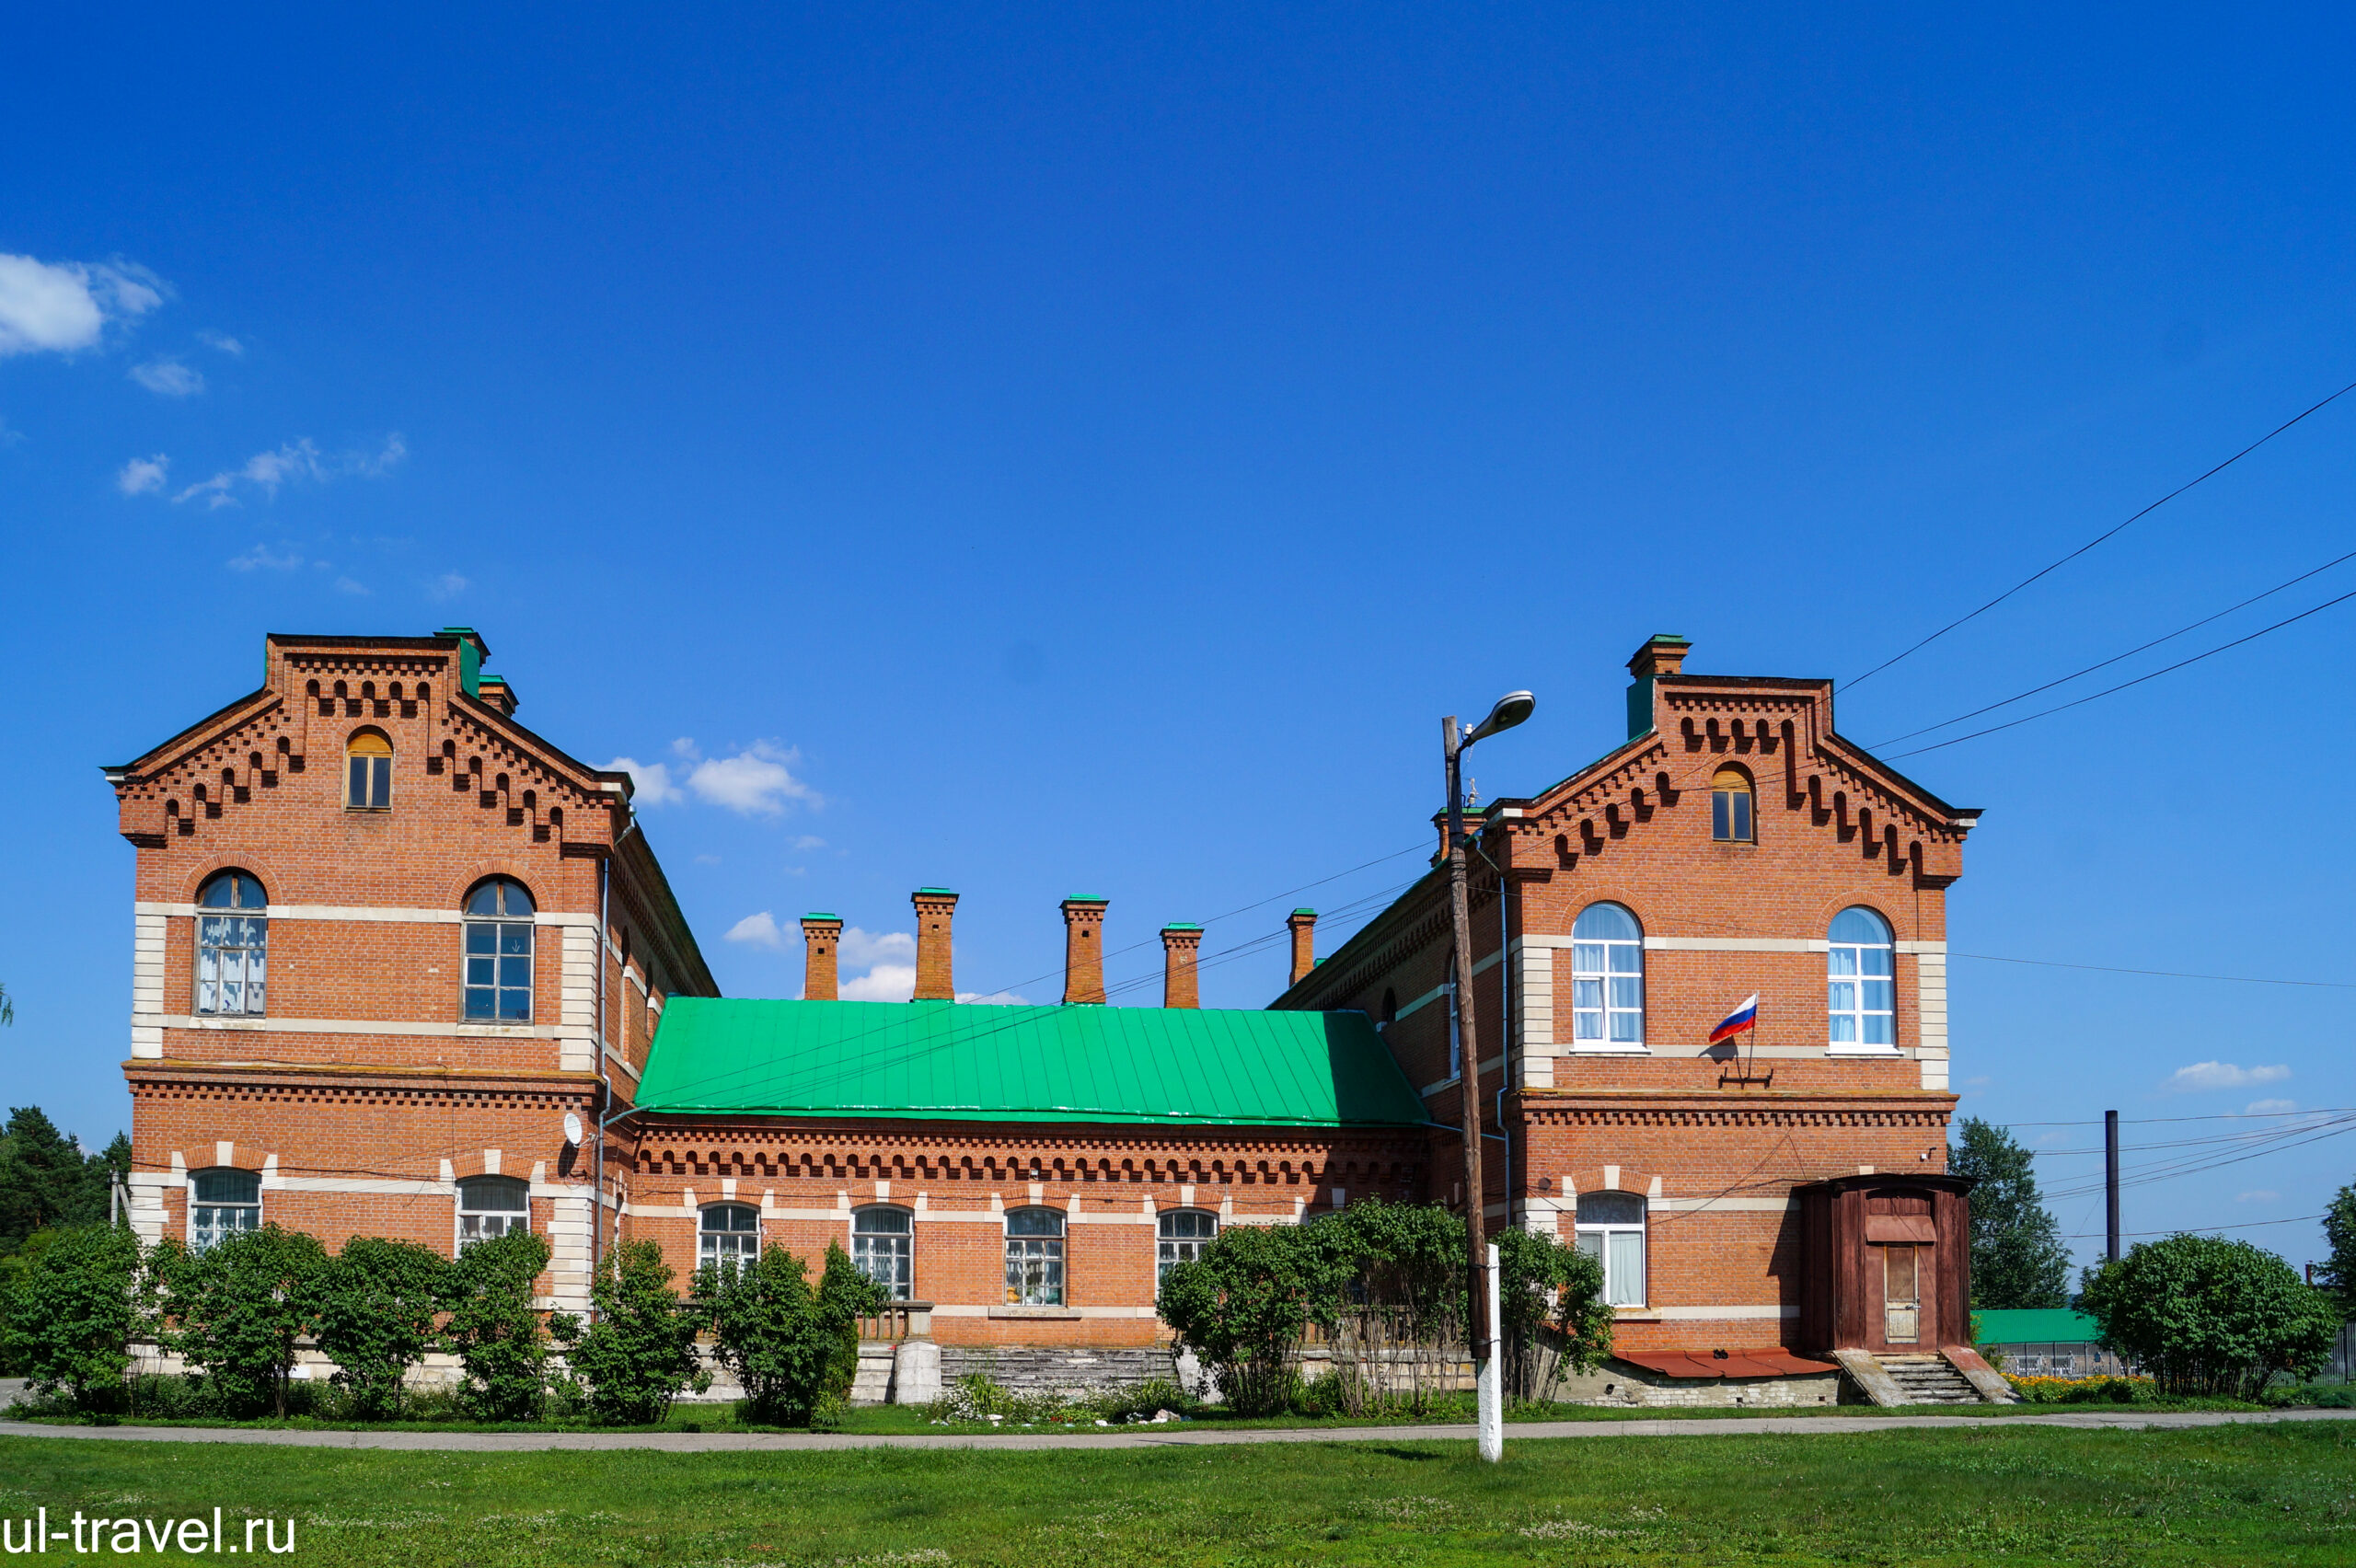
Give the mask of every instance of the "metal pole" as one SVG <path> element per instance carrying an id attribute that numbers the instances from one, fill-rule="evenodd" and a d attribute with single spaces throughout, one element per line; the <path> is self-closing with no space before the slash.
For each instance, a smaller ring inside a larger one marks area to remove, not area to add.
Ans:
<path id="1" fill-rule="evenodd" d="M 2120 1253 L 2120 1232 L 2119 1113 L 2114 1109 L 2105 1112 L 2106 1205 L 2107 1261 L 2113 1262 L 2119 1261 Z"/>
<path id="2" fill-rule="evenodd" d="M 1465 1168 L 1464 1176 L 1472 1349 L 1475 1365 L 1476 1392 L 1484 1430 L 1489 1425 L 1497 1401 L 1494 1323 L 1484 1277 L 1487 1256 L 1484 1236 L 1482 1120 L 1479 1087 L 1480 1055 L 1472 996 L 1467 867 L 1463 841 L 1461 756 L 1462 738 L 1454 715 L 1442 720 L 1448 796 L 1448 849 L 1458 1024 L 1461 1055 L 1460 1088 Z M 1496 1458 L 1485 1440 L 1481 1446 L 1484 1458 Z"/>

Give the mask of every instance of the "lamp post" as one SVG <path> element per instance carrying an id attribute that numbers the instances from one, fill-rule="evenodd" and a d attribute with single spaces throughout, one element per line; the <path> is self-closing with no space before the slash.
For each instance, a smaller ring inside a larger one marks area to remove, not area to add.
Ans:
<path id="1" fill-rule="evenodd" d="M 1475 1366 L 1480 1454 L 1491 1462 L 1502 1458 L 1502 1409 L 1490 1247 L 1485 1246 L 1479 1072 L 1480 1055 L 1469 986 L 1472 972 L 1467 870 L 1463 827 L 1462 752 L 1480 740 L 1524 721 L 1535 707 L 1533 695 L 1519 690 L 1499 698 L 1487 717 L 1468 733 L 1461 732 L 1453 714 L 1443 719 L 1448 810 L 1448 847 L 1453 953 L 1451 1005 L 1456 1016 L 1460 1045 L 1460 1087 L 1464 1149 L 1472 1346 Z"/>

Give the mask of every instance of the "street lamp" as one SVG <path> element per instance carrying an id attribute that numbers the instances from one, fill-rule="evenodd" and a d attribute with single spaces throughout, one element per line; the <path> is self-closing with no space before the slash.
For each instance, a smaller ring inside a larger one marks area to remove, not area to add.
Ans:
<path id="1" fill-rule="evenodd" d="M 1481 740 L 1523 722 L 1534 709 L 1534 696 L 1527 690 L 1506 694 L 1469 733 L 1461 732 L 1455 715 L 1443 719 L 1448 807 L 1448 836 L 1453 954 L 1451 1001 L 1458 1027 L 1465 1170 L 1466 1215 L 1472 1284 L 1471 1335 L 1475 1368 L 1480 1455 L 1490 1462 L 1502 1458 L 1501 1370 L 1497 1352 L 1494 1265 L 1484 1236 L 1478 1044 L 1469 986 L 1472 968 L 1461 760 L 1463 750 Z"/>

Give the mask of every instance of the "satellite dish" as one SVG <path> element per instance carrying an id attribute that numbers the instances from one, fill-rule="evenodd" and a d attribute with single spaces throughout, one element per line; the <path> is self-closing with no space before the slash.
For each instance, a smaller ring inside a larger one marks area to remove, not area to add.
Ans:
<path id="1" fill-rule="evenodd" d="M 563 1119 L 563 1127 L 567 1143 L 576 1146 L 581 1144 L 583 1134 L 583 1125 L 576 1113 L 567 1112 Z"/>

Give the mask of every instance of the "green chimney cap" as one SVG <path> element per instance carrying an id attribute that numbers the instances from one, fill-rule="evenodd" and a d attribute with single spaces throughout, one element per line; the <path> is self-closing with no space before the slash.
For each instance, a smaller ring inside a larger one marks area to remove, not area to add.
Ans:
<path id="1" fill-rule="evenodd" d="M 1300 907 L 1291 912 L 1293 917 L 1315 917 L 1317 912 L 1313 908 Z"/>
<path id="2" fill-rule="evenodd" d="M 1095 904 L 1100 905 L 1108 904 L 1110 900 L 1098 895 L 1076 894 L 1067 896 L 1063 902 L 1067 904 Z"/>
<path id="3" fill-rule="evenodd" d="M 814 911 L 806 913 L 801 917 L 804 920 L 838 921 L 841 917 L 832 912 Z"/>
<path id="4" fill-rule="evenodd" d="M 920 894 L 929 894 L 942 895 L 953 897 L 957 896 L 953 890 L 944 887 L 931 886 L 919 887 L 916 892 Z"/>
<path id="5" fill-rule="evenodd" d="M 1166 931 L 1185 930 L 1193 930 L 1197 931 L 1203 928 L 1199 923 L 1190 922 L 1171 922 L 1161 928 Z"/>

